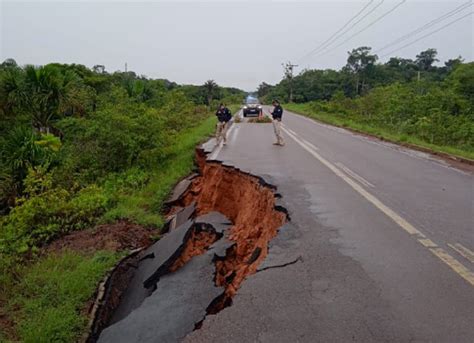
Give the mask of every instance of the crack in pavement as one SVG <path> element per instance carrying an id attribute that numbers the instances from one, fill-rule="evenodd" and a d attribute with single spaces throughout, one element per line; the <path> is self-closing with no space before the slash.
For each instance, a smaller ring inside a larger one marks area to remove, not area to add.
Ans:
<path id="1" fill-rule="evenodd" d="M 257 273 L 260 272 L 270 269 L 281 268 L 283 268 L 287 266 L 292 265 L 298 262 L 299 261 L 303 262 L 303 259 L 301 255 L 294 260 L 283 264 L 268 266 L 257 270 Z"/>

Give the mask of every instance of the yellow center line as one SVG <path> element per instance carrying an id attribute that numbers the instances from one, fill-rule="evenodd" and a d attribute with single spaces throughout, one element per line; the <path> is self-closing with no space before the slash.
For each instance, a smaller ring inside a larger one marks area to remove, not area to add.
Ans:
<path id="1" fill-rule="evenodd" d="M 431 251 L 431 252 L 474 287 L 474 273 L 468 269 L 458 261 L 435 243 L 429 239 L 420 231 L 390 208 L 384 204 L 377 198 L 366 190 L 360 185 L 345 174 L 334 165 L 319 154 L 301 140 L 295 135 L 291 133 L 284 127 L 281 129 L 298 144 L 348 184 L 356 191 L 392 220 L 405 231 L 416 238 L 418 242 Z"/>
<path id="2" fill-rule="evenodd" d="M 456 251 L 462 256 L 468 260 L 472 263 L 474 263 L 474 252 L 460 244 L 461 243 L 452 244 L 448 243 L 448 247 L 449 246 L 454 250 Z"/>
<path id="3" fill-rule="evenodd" d="M 425 239 L 418 239 L 419 242 L 423 245 L 428 248 L 436 248 L 438 247 L 436 243 L 435 243 L 431 240 L 427 238 Z"/>

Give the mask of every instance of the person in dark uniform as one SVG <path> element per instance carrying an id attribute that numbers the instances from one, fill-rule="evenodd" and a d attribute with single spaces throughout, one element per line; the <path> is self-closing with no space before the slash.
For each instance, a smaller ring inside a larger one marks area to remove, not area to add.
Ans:
<path id="1" fill-rule="evenodd" d="M 218 111 L 217 109 L 216 114 L 218 121 L 216 129 L 216 141 L 218 146 L 222 140 L 225 146 L 227 143 L 227 131 L 229 124 L 230 119 L 231 120 L 232 116 L 230 110 L 225 106 L 222 102 L 219 106 Z"/>
<path id="2" fill-rule="evenodd" d="M 281 124 L 283 113 L 283 109 L 280 104 L 278 100 L 274 99 L 272 103 L 274 107 L 273 111 L 271 113 L 273 121 L 273 126 L 275 134 L 277 141 L 273 144 L 276 145 L 283 146 L 285 145 L 281 132 Z"/>

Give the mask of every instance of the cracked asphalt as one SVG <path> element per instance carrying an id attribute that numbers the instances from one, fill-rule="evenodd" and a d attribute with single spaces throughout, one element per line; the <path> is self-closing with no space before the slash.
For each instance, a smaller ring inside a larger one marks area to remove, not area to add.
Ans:
<path id="1" fill-rule="evenodd" d="M 281 228 L 277 237 L 271 241 L 269 255 L 259 267 L 259 271 L 244 282 L 233 300 L 233 305 L 214 315 L 207 316 L 200 330 L 194 331 L 184 339 L 188 342 L 474 342 L 474 254 L 470 255 L 474 249 L 474 181 L 473 174 L 456 169 L 429 155 L 325 125 L 285 111 L 283 122 L 286 147 L 273 146 L 274 137 L 271 124 L 235 123 L 229 134 L 227 146 L 215 150 L 210 157 L 260 176 L 276 186 L 282 197 L 278 202 L 289 211 L 291 221 Z"/>

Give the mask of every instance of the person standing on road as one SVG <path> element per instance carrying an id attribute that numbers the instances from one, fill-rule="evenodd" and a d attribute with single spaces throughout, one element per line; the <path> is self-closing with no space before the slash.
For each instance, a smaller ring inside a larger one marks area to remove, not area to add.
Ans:
<path id="1" fill-rule="evenodd" d="M 283 146 L 285 145 L 281 132 L 281 124 L 283 112 L 283 109 L 280 104 L 278 100 L 273 100 L 272 104 L 273 104 L 274 108 L 272 112 L 271 113 L 273 121 L 272 120 L 275 134 L 277 141 L 273 144 L 276 145 Z"/>
<path id="2" fill-rule="evenodd" d="M 230 110 L 222 103 L 219 106 L 218 111 L 217 109 L 216 114 L 218 121 L 216 129 L 216 140 L 218 146 L 222 140 L 224 145 L 228 144 L 227 143 L 227 134 L 228 124 L 232 117 Z"/>

